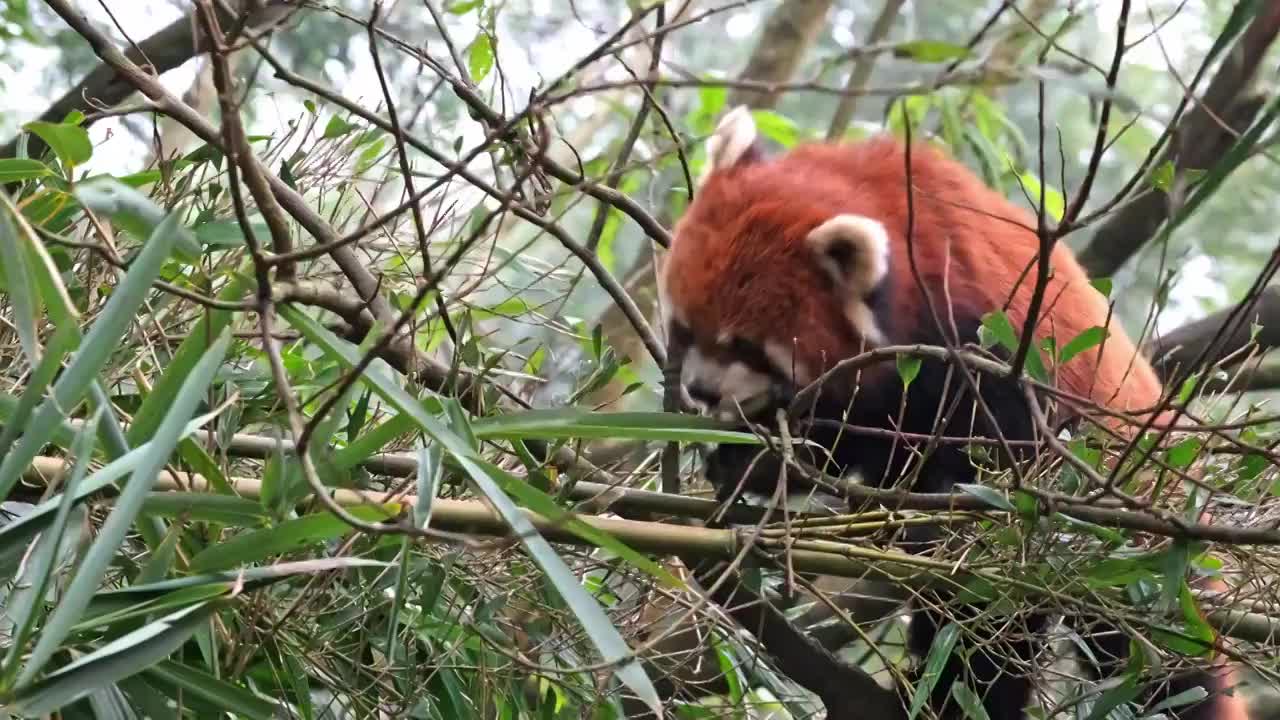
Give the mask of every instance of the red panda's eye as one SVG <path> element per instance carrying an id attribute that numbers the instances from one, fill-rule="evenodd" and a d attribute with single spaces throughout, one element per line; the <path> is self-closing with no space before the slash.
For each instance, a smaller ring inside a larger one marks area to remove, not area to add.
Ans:
<path id="1" fill-rule="evenodd" d="M 691 330 L 677 320 L 673 319 L 669 322 L 668 328 L 669 342 L 674 345 L 679 347 L 686 348 L 692 345 L 694 338 Z"/>

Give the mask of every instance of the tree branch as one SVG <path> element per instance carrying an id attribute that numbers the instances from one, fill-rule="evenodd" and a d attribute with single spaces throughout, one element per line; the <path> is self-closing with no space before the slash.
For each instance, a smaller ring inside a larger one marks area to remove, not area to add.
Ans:
<path id="1" fill-rule="evenodd" d="M 1222 65 L 1201 99 L 1176 127 L 1172 136 L 1177 139 L 1166 151 L 1163 160 L 1170 160 L 1179 171 L 1208 169 L 1234 142 L 1238 134 L 1250 125 L 1263 102 L 1247 92 L 1269 47 L 1280 31 L 1280 3 L 1270 3 L 1269 7 L 1259 12 L 1236 45 L 1227 52 Z M 1079 255 L 1080 262 L 1092 277 L 1110 276 L 1152 239 L 1171 211 L 1168 195 L 1152 188 L 1146 188 L 1099 227 L 1088 245 Z"/>
<path id="2" fill-rule="evenodd" d="M 46 4 L 87 41 L 96 54 L 130 84 L 157 103 L 164 112 L 187 127 L 209 145 L 226 152 L 220 133 L 208 121 L 168 92 L 155 76 L 149 74 L 131 61 L 66 0 L 48 0 Z M 379 281 L 350 247 L 336 244 L 329 254 L 377 318 L 390 324 L 394 316 L 388 303 L 378 292 Z M 304 198 L 268 169 L 262 168 L 271 190 L 282 207 L 320 243 L 336 243 L 340 238 L 335 229 L 307 203 Z M 447 377 L 447 369 L 440 367 L 440 378 Z M 261 164 L 255 156 L 251 156 L 253 162 Z"/>
<path id="3" fill-rule="evenodd" d="M 1163 378 L 1173 377 L 1182 368 L 1190 365 L 1206 348 L 1236 308 L 1230 307 L 1186 324 L 1151 340 L 1146 353 L 1152 358 L 1154 367 Z M 1280 345 L 1280 287 L 1268 287 L 1260 293 L 1247 310 L 1250 323 L 1240 323 L 1236 331 L 1220 342 L 1216 358 L 1207 358 L 1211 363 L 1240 351 L 1252 341 L 1261 352 Z M 1251 337 L 1253 323 L 1261 326 L 1255 337 Z"/>
<path id="4" fill-rule="evenodd" d="M 852 92 L 840 99 L 826 135 L 828 140 L 836 140 L 844 134 L 854 117 L 860 92 L 864 90 L 870 78 L 877 59 L 877 54 L 861 55 L 855 62 L 845 86 Z M 864 46 L 873 46 L 885 39 L 906 0 L 886 0 L 865 40 Z"/>
<path id="5" fill-rule="evenodd" d="M 738 86 L 729 97 L 730 106 L 744 104 L 754 108 L 773 107 L 784 89 L 776 85 L 786 83 L 792 76 L 819 33 L 826 25 L 825 20 L 833 0 L 792 0 L 780 4 L 764 23 L 760 39 L 740 76 L 742 80 L 754 81 L 763 84 L 759 88 Z"/>
<path id="6" fill-rule="evenodd" d="M 99 106 L 112 107 L 122 102 L 139 89 L 132 81 L 112 63 L 105 60 L 42 113 L 37 119 L 50 122 L 61 122 L 69 112 L 77 110 L 87 112 Z M 180 66 L 192 58 L 208 50 L 198 44 L 193 32 L 195 26 L 194 13 L 190 12 L 122 53 L 129 62 L 145 68 L 155 77 Z M 287 0 L 267 0 L 250 13 L 246 25 L 251 28 L 263 27 L 280 20 L 291 8 Z M 28 152 L 31 157 L 38 157 L 44 150 L 44 142 L 32 135 L 28 142 Z M 14 157 L 19 138 L 15 137 L 0 147 L 0 157 Z M 219 9 L 219 22 L 230 23 L 236 19 L 224 10 Z"/>

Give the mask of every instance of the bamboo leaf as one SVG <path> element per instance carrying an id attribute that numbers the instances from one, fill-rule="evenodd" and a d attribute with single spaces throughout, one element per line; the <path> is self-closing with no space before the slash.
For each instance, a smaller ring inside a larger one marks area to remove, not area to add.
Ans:
<path id="1" fill-rule="evenodd" d="M 589 594 L 548 542 L 540 535 L 530 521 L 501 489 L 496 479 L 506 474 L 479 458 L 465 441 L 435 418 L 423 411 L 421 404 L 371 366 L 363 373 L 362 380 L 398 411 L 412 417 L 422 431 L 454 455 L 479 491 L 483 493 L 507 523 L 568 605 L 606 662 L 617 663 L 615 674 L 660 717 L 661 705 L 657 692 L 644 669 L 632 655 L 631 650 L 593 596 Z M 348 367 L 354 366 L 356 359 L 354 351 L 308 317 L 291 307 L 280 307 L 282 316 L 296 329 Z"/>
<path id="2" fill-rule="evenodd" d="M 211 601 L 185 608 L 124 635 L 62 668 L 36 684 L 19 689 L 11 707 L 20 714 L 39 715 L 50 713 L 89 694 L 95 690 L 136 674 L 171 655 L 205 622 L 218 605 Z"/>
<path id="3" fill-rule="evenodd" d="M 53 394 L 43 402 L 32 420 L 25 428 L 21 441 L 8 453 L 0 465 L 0 500 L 6 497 L 21 474 L 47 442 L 63 417 L 78 406 L 113 352 L 119 347 L 120 338 L 132 322 L 178 237 L 183 231 L 175 213 L 166 218 L 151 236 L 112 295 L 54 386 Z"/>
<path id="4" fill-rule="evenodd" d="M 84 556 L 76 573 L 36 644 L 18 681 L 24 684 L 29 681 L 52 656 L 73 625 L 88 606 L 101 581 L 139 512 L 153 482 L 167 460 L 222 362 L 230 342 L 230 333 L 225 332 L 201 360 L 184 383 L 183 387 L 152 440 L 99 532 L 96 539 Z"/>
<path id="5" fill-rule="evenodd" d="M 65 492 L 38 504 L 16 519 L 0 528 L 0 568 L 9 565 L 13 556 L 21 554 L 27 542 L 51 523 L 58 507 L 66 493 Z M 133 471 L 150 450 L 151 442 L 132 450 L 111 462 L 86 478 L 72 495 L 77 504 L 89 496 L 103 489 Z M 210 420 L 215 414 L 210 413 L 194 419 L 183 428 L 182 437 L 188 437 Z"/>
<path id="6" fill-rule="evenodd" d="M 915 720 L 932 692 L 946 664 L 951 658 L 953 649 L 959 637 L 960 625 L 950 622 L 941 629 L 934 638 L 927 656 L 924 670 L 915 688 L 909 712 L 909 720 Z"/>
<path id="7" fill-rule="evenodd" d="M 311 544 L 340 537 L 351 531 L 351 525 L 329 512 L 322 512 L 286 521 L 274 527 L 238 534 L 228 540 L 210 545 L 191 559 L 190 568 L 192 572 L 205 572 L 254 563 L 274 555 L 290 552 Z M 360 506 L 348 510 L 356 517 L 371 522 L 394 518 L 398 513 L 398 503 L 388 503 L 377 506 Z"/>
<path id="8" fill-rule="evenodd" d="M 275 717 L 276 705 L 243 688 L 220 679 L 204 671 L 169 660 L 164 660 L 145 670 L 145 675 L 171 687 L 205 700 L 225 712 L 262 720 L 271 720 Z"/>
<path id="9" fill-rule="evenodd" d="M 483 440 L 606 438 L 707 443 L 758 444 L 760 440 L 751 433 L 724 430 L 721 422 L 709 417 L 656 412 L 597 412 L 570 407 L 564 408 L 531 410 L 475 420 L 471 425 L 476 437 Z"/>

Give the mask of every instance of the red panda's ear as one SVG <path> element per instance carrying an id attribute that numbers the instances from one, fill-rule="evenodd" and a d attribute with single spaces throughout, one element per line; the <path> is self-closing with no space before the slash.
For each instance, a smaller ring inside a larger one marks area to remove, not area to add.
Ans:
<path id="1" fill-rule="evenodd" d="M 763 154 L 757 141 L 758 132 L 749 108 L 744 105 L 739 105 L 722 117 L 714 133 L 706 140 L 706 150 L 707 158 L 699 178 L 699 185 L 713 172 L 759 160 Z"/>
<path id="2" fill-rule="evenodd" d="M 827 220 L 809 233 L 805 241 L 819 264 L 839 286 L 859 295 L 863 295 L 873 290 L 889 272 L 889 238 L 883 224 L 871 218 L 852 214 L 842 214 Z"/>
<path id="3" fill-rule="evenodd" d="M 805 242 L 819 266 L 834 282 L 843 302 L 846 317 L 862 337 L 874 344 L 882 344 L 884 340 L 868 301 L 869 296 L 883 281 L 889 271 L 889 236 L 883 224 L 869 217 L 851 214 L 843 214 L 832 217 L 808 233 Z"/>

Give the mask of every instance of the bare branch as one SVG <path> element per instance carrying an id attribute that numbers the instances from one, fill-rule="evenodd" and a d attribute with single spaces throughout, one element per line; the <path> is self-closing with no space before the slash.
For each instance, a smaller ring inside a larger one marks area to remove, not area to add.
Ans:
<path id="1" fill-rule="evenodd" d="M 876 54 L 865 54 L 858 57 L 850 73 L 846 86 L 851 93 L 841 98 L 827 132 L 827 138 L 833 140 L 839 138 L 848 127 L 854 116 L 860 91 L 864 90 L 869 80 L 877 58 Z M 864 46 L 873 46 L 883 41 L 906 0 L 886 0 L 865 40 Z"/>
<path id="2" fill-rule="evenodd" d="M 1237 308 L 1230 307 L 1186 324 L 1152 339 L 1146 349 L 1158 373 L 1167 378 L 1176 375 L 1181 369 L 1189 367 L 1206 349 Z M 1206 360 L 1209 364 L 1238 352 L 1253 342 L 1261 352 L 1280 346 L 1280 287 L 1266 287 L 1244 311 L 1247 322 L 1242 322 L 1228 335 L 1220 341 L 1215 353 Z M 1258 325 L 1256 337 L 1252 327 Z"/>
<path id="3" fill-rule="evenodd" d="M 793 0 L 780 4 L 764 23 L 761 37 L 741 74 L 741 79 L 752 81 L 758 85 L 736 87 L 729 99 L 729 105 L 743 104 L 756 108 L 773 107 L 783 91 L 778 85 L 790 80 L 820 31 L 826 26 L 825 21 L 833 0 Z"/>
<path id="4" fill-rule="evenodd" d="M 97 107 L 112 107 L 124 101 L 138 89 L 134 82 L 111 62 L 105 60 L 41 114 L 39 120 L 59 123 L 69 113 L 77 109 L 88 114 Z M 198 44 L 193 32 L 195 25 L 194 13 L 189 13 L 123 52 L 129 62 L 146 68 L 149 73 L 158 76 L 178 67 L 192 58 L 208 50 Z M 293 9 L 287 0 L 269 0 L 257 3 L 245 24 L 252 28 L 261 28 L 277 22 Z M 36 136 L 29 139 L 28 153 L 37 158 L 43 151 L 44 145 Z M 0 147 L 0 157 L 11 157 L 16 153 L 17 137 Z M 230 23 L 236 18 L 219 8 L 219 22 Z"/>
<path id="5" fill-rule="evenodd" d="M 1280 4 L 1270 3 L 1266 9 L 1259 11 L 1242 37 L 1226 54 L 1225 60 L 1200 101 L 1171 132 L 1177 140 L 1164 155 L 1180 171 L 1209 168 L 1250 124 L 1262 105 L 1260 99 L 1249 94 L 1249 88 L 1270 46 L 1280 31 Z M 1171 211 L 1168 196 L 1154 189 L 1145 188 L 1099 226 L 1088 246 L 1079 255 L 1079 260 L 1092 277 L 1110 276 L 1152 239 Z"/>

